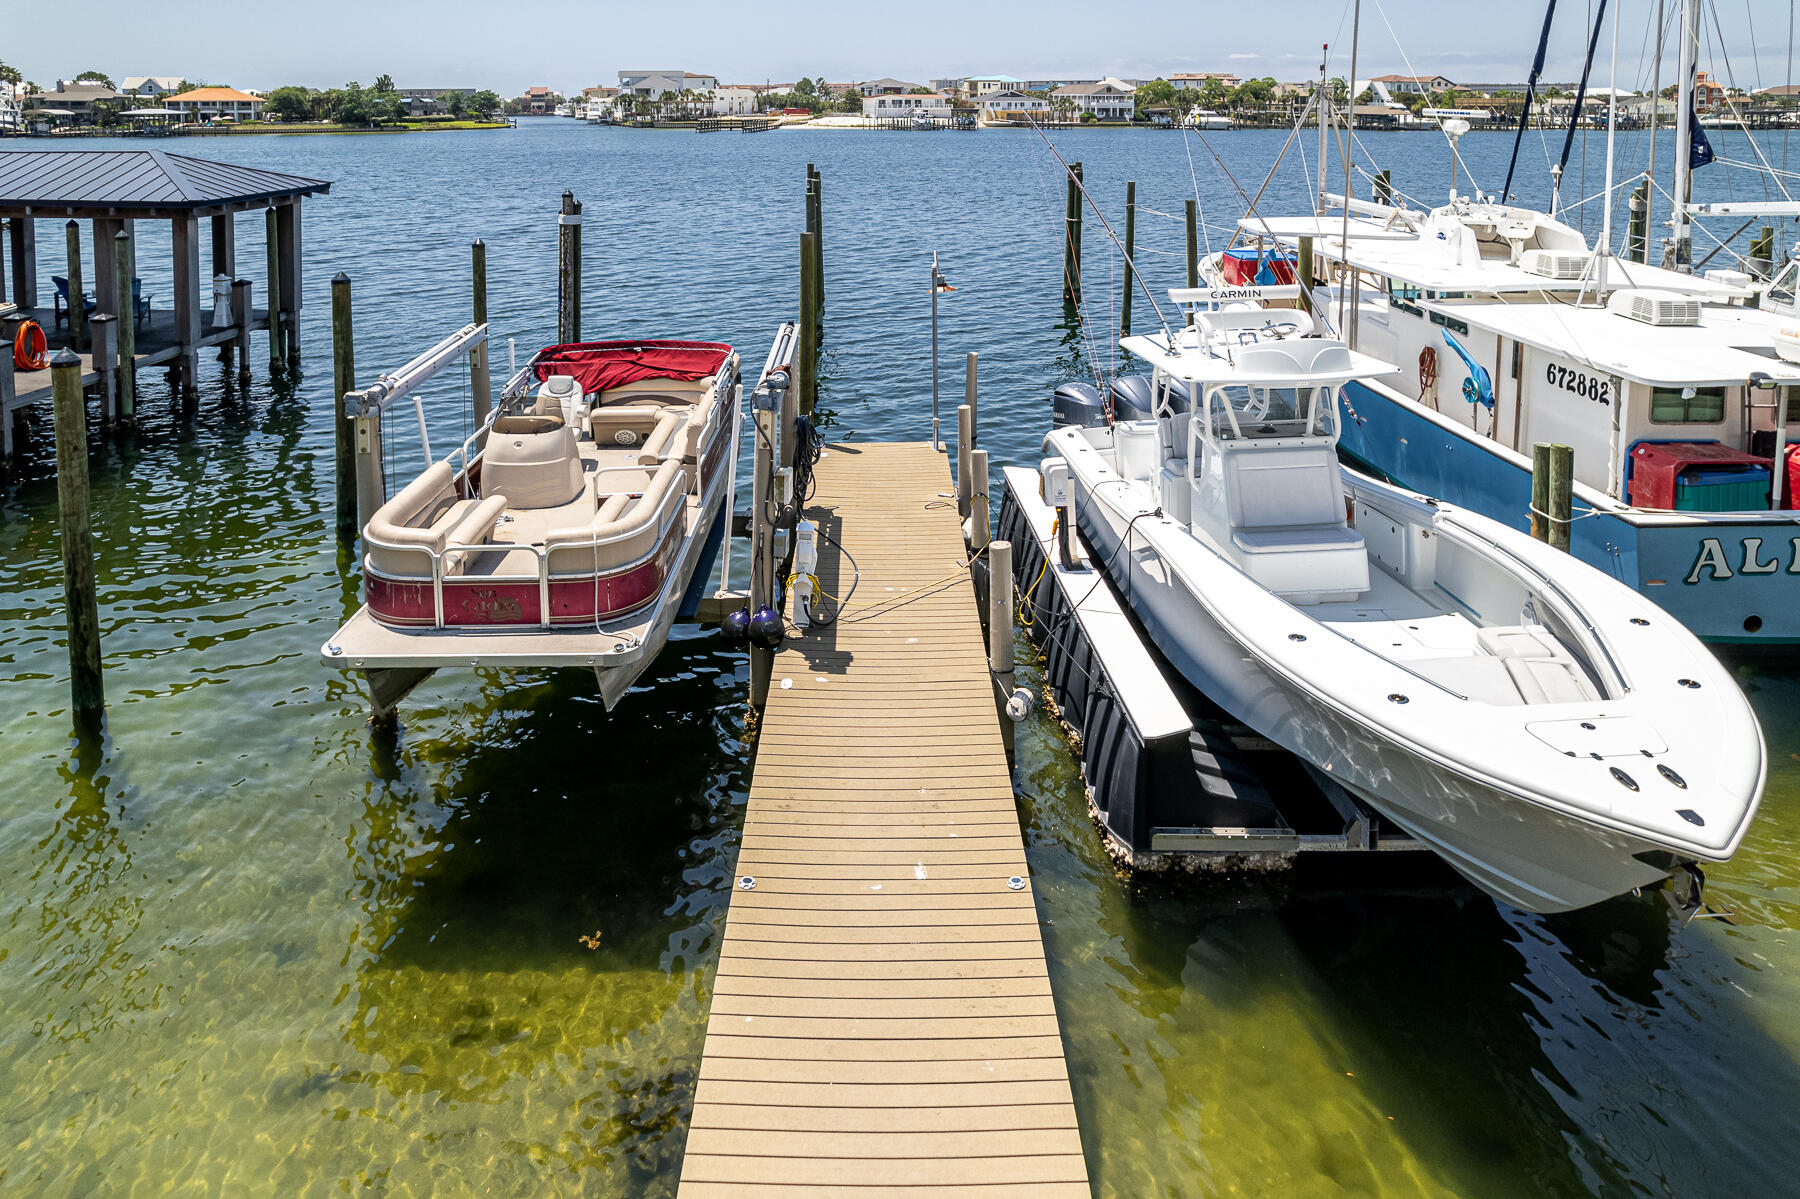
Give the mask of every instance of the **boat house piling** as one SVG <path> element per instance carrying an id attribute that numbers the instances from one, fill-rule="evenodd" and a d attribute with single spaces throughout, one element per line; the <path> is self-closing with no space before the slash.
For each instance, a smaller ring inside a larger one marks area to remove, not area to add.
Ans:
<path id="1" fill-rule="evenodd" d="M 333 385 L 336 486 L 336 530 L 340 542 L 354 542 L 359 528 L 356 456 L 356 422 L 347 410 L 344 397 L 355 388 L 352 286 L 349 276 L 340 270 L 331 281 L 332 307 Z"/>
<path id="2" fill-rule="evenodd" d="M 57 466 L 58 505 L 65 590 L 65 608 L 71 676 L 71 702 L 78 720 L 89 720 L 104 709 L 104 700 L 93 547 L 91 536 L 85 400 L 81 386 L 81 358 L 70 349 L 61 349 L 51 361 Z"/>
<path id="3" fill-rule="evenodd" d="M 1124 237 L 1124 255 L 1120 313 L 1120 337 L 1129 336 L 1131 332 L 1132 295 L 1134 286 L 1134 273 L 1136 197 L 1135 180 L 1127 182 L 1126 189 Z"/>
<path id="4" fill-rule="evenodd" d="M 327 181 L 154 150 L 24 150 L 0 156 L 0 219 L 7 223 L 11 292 L 0 291 L 0 333 L 9 344 L 25 321 L 43 327 L 50 352 L 67 347 L 81 357 L 81 386 L 100 397 L 109 420 L 129 421 L 136 405 L 138 371 L 157 364 L 169 366 L 172 384 L 189 398 L 198 386 L 198 356 L 203 345 L 229 349 L 246 344 L 250 329 L 269 329 L 274 369 L 298 368 L 301 204 L 306 197 L 329 192 Z M 235 273 L 235 217 L 261 209 L 274 214 L 265 218 L 272 278 L 264 311 L 234 304 L 232 325 L 212 324 L 207 318 L 215 277 Z M 61 322 L 62 296 L 41 307 L 35 222 L 48 219 L 91 224 L 92 279 L 67 276 L 71 317 L 67 330 Z M 137 277 L 135 233 L 139 221 L 169 221 L 175 294 L 166 299 L 148 295 Z M 12 452 L 14 420 L 19 409 L 53 399 L 50 370 L 13 370 L 10 361 L 0 371 L 0 452 Z M 201 272 L 200 220 L 211 218 L 213 274 Z M 91 290 L 91 301 L 77 293 L 83 284 Z"/>
<path id="5" fill-rule="evenodd" d="M 558 221 L 558 340 L 560 344 L 579 343 L 581 336 L 581 204 L 570 191 L 564 190 Z"/>
<path id="6" fill-rule="evenodd" d="M 1079 306 L 1082 297 L 1081 256 L 1083 209 L 1083 167 L 1079 161 L 1068 166 L 1065 217 L 1062 299 L 1066 306 Z"/>

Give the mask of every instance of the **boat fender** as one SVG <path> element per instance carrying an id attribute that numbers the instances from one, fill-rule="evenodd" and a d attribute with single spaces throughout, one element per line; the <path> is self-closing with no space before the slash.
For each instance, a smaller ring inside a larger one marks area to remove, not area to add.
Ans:
<path id="1" fill-rule="evenodd" d="M 779 613 L 768 607 L 759 607 L 750 617 L 747 627 L 748 638 L 751 644 L 759 648 L 773 649 L 779 646 L 783 640 L 785 631 L 783 619 Z"/>
<path id="2" fill-rule="evenodd" d="M 730 643 L 741 644 L 748 641 L 748 627 L 752 616 L 748 605 L 725 614 L 721 621 L 720 628 L 721 632 Z"/>
<path id="3" fill-rule="evenodd" d="M 1006 714 L 1015 723 L 1020 723 L 1029 718 L 1035 708 L 1036 698 L 1028 688 L 1018 687 L 1009 696 L 1005 705 Z"/>

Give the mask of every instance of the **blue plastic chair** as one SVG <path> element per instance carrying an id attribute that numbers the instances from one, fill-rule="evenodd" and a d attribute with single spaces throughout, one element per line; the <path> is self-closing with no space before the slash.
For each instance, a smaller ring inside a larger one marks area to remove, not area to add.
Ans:
<path id="1" fill-rule="evenodd" d="M 132 282 L 135 323 L 139 329 L 150 314 L 153 295 L 146 296 L 141 294 L 141 279 L 135 277 Z"/>
<path id="2" fill-rule="evenodd" d="M 59 327 L 68 321 L 71 302 L 68 279 L 64 277 L 52 276 L 55 292 L 53 299 L 53 327 Z M 83 293 L 82 300 L 84 314 L 92 311 L 95 307 L 95 301 L 90 295 Z"/>

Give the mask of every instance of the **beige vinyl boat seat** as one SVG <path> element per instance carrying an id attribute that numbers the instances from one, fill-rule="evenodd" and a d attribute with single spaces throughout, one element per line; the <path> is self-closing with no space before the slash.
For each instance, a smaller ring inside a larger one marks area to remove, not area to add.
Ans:
<path id="1" fill-rule="evenodd" d="M 659 449 L 672 437 L 688 411 L 688 405 L 635 404 L 595 408 L 590 411 L 588 418 L 590 436 L 597 447 L 607 448 L 648 447 L 660 432 Z"/>
<path id="2" fill-rule="evenodd" d="M 551 574 L 603 573 L 630 565 L 649 554 L 655 548 L 659 509 L 672 489 L 686 490 L 687 472 L 679 458 L 663 459 L 641 493 L 616 491 L 606 497 L 587 524 L 551 529 L 544 539 Z"/>
<path id="3" fill-rule="evenodd" d="M 552 419 L 545 416 L 497 417 L 483 454 L 481 477 L 482 495 L 486 497 L 503 497 L 508 506 L 517 509 L 554 508 L 571 501 L 583 491 L 584 478 L 575 431 L 556 419 L 553 426 L 538 429 L 538 423 Z M 533 431 L 525 431 L 523 426 L 528 423 Z"/>
<path id="4" fill-rule="evenodd" d="M 451 544 L 480 544 L 486 542 L 508 503 L 499 495 L 478 500 L 459 498 L 450 463 L 437 462 L 380 507 L 372 516 L 364 532 L 369 542 L 368 558 L 371 566 L 386 577 L 432 578 L 432 553 L 442 556 L 445 576 L 462 572 L 463 555 L 445 550 Z"/>
<path id="5" fill-rule="evenodd" d="M 676 405 L 696 403 L 715 386 L 718 377 L 714 375 L 697 380 L 678 380 L 663 378 L 654 378 L 639 380 L 597 393 L 592 401 L 595 408 L 623 405 Z"/>
<path id="6" fill-rule="evenodd" d="M 1602 698 L 1579 664 L 1545 627 L 1540 624 L 1483 628 L 1477 632 L 1478 644 L 1489 654 L 1500 660 L 1526 704 L 1594 701 Z"/>

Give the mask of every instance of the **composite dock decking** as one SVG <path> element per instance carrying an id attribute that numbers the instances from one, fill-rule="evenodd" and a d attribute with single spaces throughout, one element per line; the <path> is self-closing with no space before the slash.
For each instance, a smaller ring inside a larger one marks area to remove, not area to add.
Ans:
<path id="1" fill-rule="evenodd" d="M 976 607 L 944 454 L 910 443 L 828 446 L 809 515 L 853 555 L 862 573 L 853 603 L 838 622 L 790 638 L 778 653 L 765 711 L 681 1179 L 682 1198 L 913 1194 L 1084 1199 L 1090 1192 Z M 822 543 L 820 583 L 841 596 L 852 570 Z"/>

